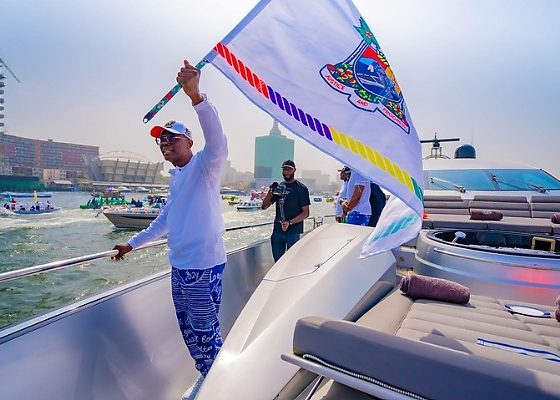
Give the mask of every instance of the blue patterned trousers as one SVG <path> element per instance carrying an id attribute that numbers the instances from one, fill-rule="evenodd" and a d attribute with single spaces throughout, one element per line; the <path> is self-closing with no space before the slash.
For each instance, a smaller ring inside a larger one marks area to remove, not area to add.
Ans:
<path id="1" fill-rule="evenodd" d="M 218 316 L 222 294 L 222 280 L 225 263 L 211 268 L 202 270 L 172 268 L 171 276 L 172 284 L 172 295 L 178 322 L 183 338 L 194 361 L 196 369 L 204 376 L 208 373 L 223 343 Z"/>
<path id="2" fill-rule="evenodd" d="M 367 226 L 370 220 L 370 215 L 363 214 L 356 212 L 352 212 L 347 215 L 346 223 L 356 225 Z"/>

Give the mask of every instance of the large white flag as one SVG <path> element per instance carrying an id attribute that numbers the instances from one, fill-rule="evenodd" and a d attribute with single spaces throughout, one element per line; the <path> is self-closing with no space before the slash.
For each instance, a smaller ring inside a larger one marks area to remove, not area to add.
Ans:
<path id="1" fill-rule="evenodd" d="M 350 0 L 312 1 L 290 0 L 271 0 L 260 2 L 214 49 L 206 58 L 228 78 L 254 103 L 300 137 L 378 184 L 393 194 L 387 204 L 375 230 L 362 250 L 362 256 L 393 248 L 415 236 L 420 228 L 423 209 L 421 151 L 420 144 L 401 91 L 394 74 L 373 33 Z"/>

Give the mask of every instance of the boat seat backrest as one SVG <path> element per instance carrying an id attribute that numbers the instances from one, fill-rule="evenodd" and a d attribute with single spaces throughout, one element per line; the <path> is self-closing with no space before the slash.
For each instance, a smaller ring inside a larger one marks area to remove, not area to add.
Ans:
<path id="1" fill-rule="evenodd" d="M 483 194 L 485 195 L 475 195 L 472 201 L 486 201 L 495 202 L 518 203 L 528 203 L 528 199 L 524 196 L 506 195 L 501 195 L 495 194 L 489 195 Z"/>
<path id="2" fill-rule="evenodd" d="M 459 195 L 448 195 L 450 194 L 442 195 L 432 195 L 426 194 L 424 197 L 424 202 L 436 201 L 455 202 L 460 202 L 464 199 Z"/>
<path id="3" fill-rule="evenodd" d="M 465 215 L 469 215 L 469 200 L 464 200 L 459 196 L 444 196 L 438 197 L 432 196 L 428 198 L 429 199 L 424 198 L 424 208 L 426 213 L 431 214 L 442 214 Z"/>
<path id="4" fill-rule="evenodd" d="M 471 211 L 492 210 L 501 212 L 504 216 L 521 217 L 531 217 L 530 205 L 529 204 L 526 197 L 522 196 L 487 195 L 476 195 L 470 202 L 469 206 Z"/>
<path id="5" fill-rule="evenodd" d="M 553 213 L 560 212 L 560 196 L 533 196 L 531 200 L 531 216 L 534 218 L 545 218 L 550 219 Z"/>

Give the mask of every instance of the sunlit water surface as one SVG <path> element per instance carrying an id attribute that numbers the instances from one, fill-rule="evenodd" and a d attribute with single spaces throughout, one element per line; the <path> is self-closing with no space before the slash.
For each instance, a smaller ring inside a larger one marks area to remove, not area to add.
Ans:
<path id="1" fill-rule="evenodd" d="M 125 242 L 135 231 L 117 229 L 102 215 L 98 215 L 98 210 L 80 210 L 79 205 L 87 202 L 90 197 L 88 193 L 73 193 L 55 192 L 51 201 L 54 205 L 61 206 L 62 210 L 51 214 L 7 216 L 0 217 L 0 272 L 8 271 L 109 250 L 117 243 Z M 0 283 L 0 327 L 17 322 L 141 278 L 169 268 L 166 246 L 159 247 L 129 253 L 124 261 L 116 262 L 106 259 L 65 269 Z M 272 221 L 274 214 L 273 207 L 265 211 L 238 212 L 234 206 L 228 206 L 227 202 L 223 201 L 222 212 L 227 227 L 243 226 Z M 227 251 L 240 248 L 256 241 L 269 238 L 272 226 L 265 226 L 227 232 L 224 237 Z M 311 201 L 311 216 L 332 215 L 334 211 L 332 203 Z M 127 194 L 127 198 L 140 198 L 142 194 Z"/>

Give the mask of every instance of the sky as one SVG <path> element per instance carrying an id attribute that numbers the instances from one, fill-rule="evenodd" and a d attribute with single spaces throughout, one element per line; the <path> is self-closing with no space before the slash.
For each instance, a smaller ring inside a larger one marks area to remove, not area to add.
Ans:
<path id="1" fill-rule="evenodd" d="M 162 0 L 157 2 L 149 0 L 0 0 L 0 55 L 23 83 L 18 84 L 10 75 L 5 81 L 5 133 L 26 137 L 101 146 L 100 153 L 123 150 L 139 154 L 153 161 L 161 161 L 161 154 L 148 134 L 149 127 L 142 123 L 142 117 L 175 83 L 175 76 L 184 59 L 196 63 L 240 21 L 255 4 L 256 0 Z M 544 168 L 559 176 L 560 70 L 560 0 L 354 0 L 355 4 L 372 30 L 389 61 L 402 90 L 420 139 L 457 137 L 477 148 L 478 158 L 522 162 Z M 217 107 L 228 139 L 231 165 L 241 171 L 253 171 L 254 137 L 268 134 L 273 119 L 248 101 L 215 67 L 207 64 L 202 71 L 201 88 Z M 316 169 L 335 177 L 340 164 L 283 128 L 283 133 L 296 141 L 294 157 L 299 170 Z M 195 132 L 195 150 L 201 148 L 200 131 L 196 116 L 183 94 L 177 96 L 151 121 L 158 124 L 175 118 L 187 122 Z M 444 152 L 452 156 L 456 144 L 444 146 Z"/>

